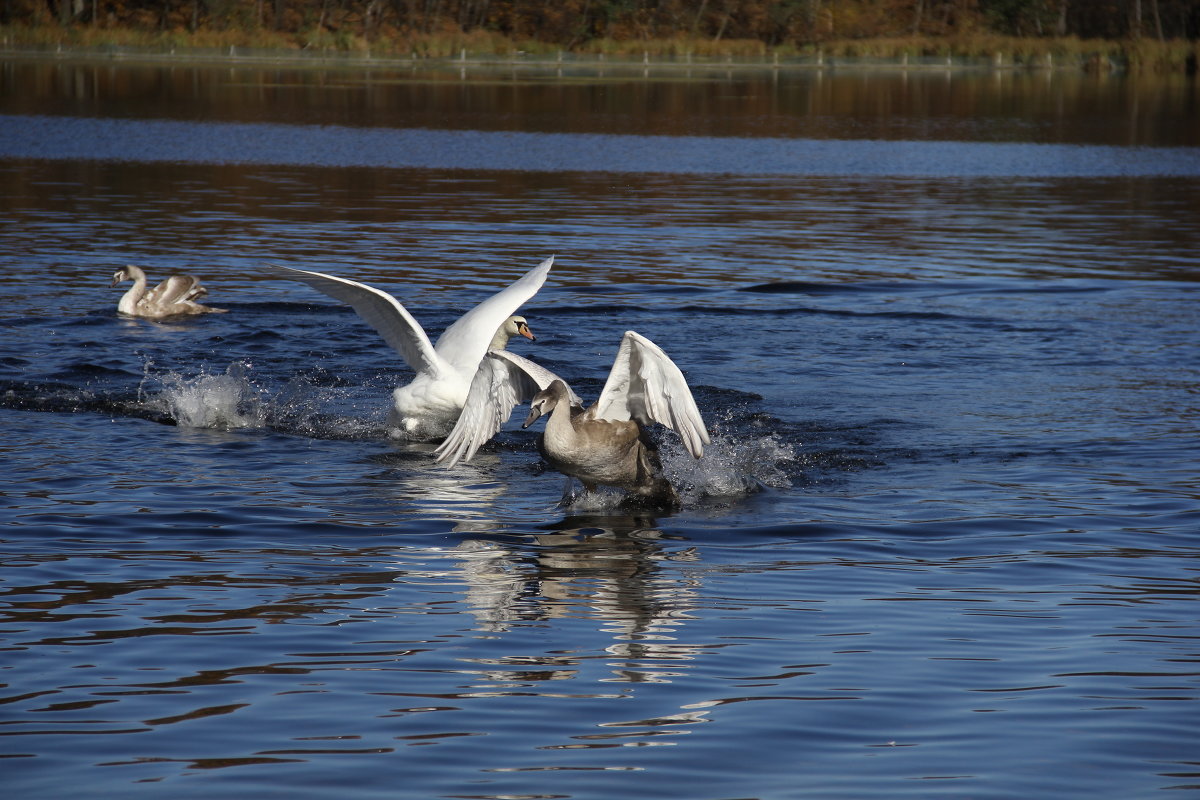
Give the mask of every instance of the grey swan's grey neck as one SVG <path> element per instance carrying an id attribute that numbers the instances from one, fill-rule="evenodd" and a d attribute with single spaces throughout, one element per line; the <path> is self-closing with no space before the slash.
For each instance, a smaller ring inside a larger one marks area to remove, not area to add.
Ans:
<path id="1" fill-rule="evenodd" d="M 118 304 L 118 312 L 132 316 L 137 315 L 137 306 L 140 300 L 145 296 L 147 287 L 147 278 L 143 270 L 137 266 L 127 265 L 115 273 L 113 277 L 112 286 L 115 287 L 126 280 L 133 280 L 133 284 L 123 295 Z"/>

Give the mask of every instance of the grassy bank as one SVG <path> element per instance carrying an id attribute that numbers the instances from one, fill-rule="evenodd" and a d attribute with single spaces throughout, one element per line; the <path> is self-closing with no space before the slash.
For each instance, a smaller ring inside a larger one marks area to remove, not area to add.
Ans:
<path id="1" fill-rule="evenodd" d="M 1181 40 L 1115 40 L 1064 38 L 1018 38 L 992 35 L 858 39 L 772 46 L 756 40 L 685 38 L 626 40 L 594 39 L 567 50 L 554 43 L 515 40 L 487 31 L 416 34 L 384 29 L 370 39 L 358 35 L 317 30 L 288 33 L 259 29 L 157 31 L 127 28 L 45 25 L 0 25 L 0 51 L 67 49 L 100 52 L 128 50 L 145 54 L 196 51 L 274 51 L 280 55 L 319 54 L 405 59 L 601 58 L 628 61 L 808 64 L 863 61 L 914 64 L 938 61 L 985 63 L 1000 67 L 1061 68 L 1195 73 L 1200 56 L 1200 42 Z"/>

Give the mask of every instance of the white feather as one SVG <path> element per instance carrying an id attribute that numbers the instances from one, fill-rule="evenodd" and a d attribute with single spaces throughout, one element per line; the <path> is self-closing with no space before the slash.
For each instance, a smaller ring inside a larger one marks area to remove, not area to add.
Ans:
<path id="1" fill-rule="evenodd" d="M 322 273 L 274 265 L 268 266 L 274 275 L 302 282 L 327 295 L 348 304 L 397 351 L 417 374 L 409 384 L 395 390 L 393 419 L 406 434 L 415 438 L 437 438 L 445 434 L 457 420 L 480 362 L 502 327 L 515 311 L 541 288 L 554 261 L 552 255 L 512 284 L 477 305 L 444 331 L 436 343 L 431 343 L 424 329 L 396 298 L 381 290 L 359 282 Z"/>

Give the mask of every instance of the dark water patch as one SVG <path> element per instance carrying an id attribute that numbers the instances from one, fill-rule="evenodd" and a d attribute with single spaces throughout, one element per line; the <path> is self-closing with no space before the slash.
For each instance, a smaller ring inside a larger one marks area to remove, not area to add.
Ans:
<path id="1" fill-rule="evenodd" d="M 240 304 L 246 313 L 268 314 L 285 318 L 300 314 L 307 316 L 328 316 L 352 318 L 356 316 L 354 310 L 345 304 L 331 303 L 326 303 L 318 301 L 305 302 L 272 301 L 263 303 L 250 303 Z"/>
<path id="2" fill-rule="evenodd" d="M 80 382 L 86 384 L 98 379 L 105 380 L 113 380 L 135 378 L 140 376 L 136 373 L 119 364 L 110 365 L 88 362 L 75 362 L 45 376 L 49 379 L 55 381 L 63 381 Z"/>
<path id="3" fill-rule="evenodd" d="M 1015 294 L 1022 295 L 1073 294 L 1102 293 L 1112 291 L 1119 287 L 1094 284 L 1073 284 L 1069 282 L 1058 283 L 1044 284 L 1040 283 L 1002 286 L 972 285 L 961 291 L 966 294 Z"/>
<path id="4" fill-rule="evenodd" d="M 598 303 L 594 305 L 570 305 L 556 306 L 552 312 L 547 311 L 541 315 L 545 318 L 556 316 L 580 316 L 585 315 L 590 316 L 594 313 L 607 314 L 619 319 L 627 315 L 649 313 L 653 311 L 651 307 L 632 304 L 622 305 Z"/>
<path id="5" fill-rule="evenodd" d="M 740 287 L 736 291 L 765 294 L 835 295 L 859 293 L 893 293 L 916 290 L 927 292 L 932 288 L 926 284 L 904 283 L 821 283 L 806 281 L 777 281 Z"/>
<path id="6" fill-rule="evenodd" d="M 265 345 L 275 340 L 275 342 L 289 338 L 286 333 L 271 327 L 260 327 L 251 329 L 232 331 L 220 334 L 215 334 L 208 339 L 212 342 L 235 342 L 245 344 L 252 344 L 260 341 Z"/>
<path id="7" fill-rule="evenodd" d="M 677 310 L 682 313 L 691 314 L 743 316 L 754 317 L 759 316 L 770 317 L 805 316 L 803 315 L 855 318 L 866 318 L 908 320 L 967 320 L 978 322 L 986 320 L 977 316 L 933 311 L 886 311 L 839 308 L 823 308 L 807 306 L 797 306 L 766 308 L 756 307 L 714 308 L 710 306 L 682 306 Z"/>
<path id="8" fill-rule="evenodd" d="M 596 295 L 625 294 L 633 296 L 649 296 L 664 295 L 670 297 L 682 295 L 698 295 L 713 294 L 719 291 L 709 287 L 691 286 L 676 284 L 666 286 L 655 284 L 647 284 L 624 280 L 617 284 L 592 284 L 576 285 L 571 287 L 571 292 L 585 296 Z"/>
<path id="9" fill-rule="evenodd" d="M 209 337 L 208 342 L 212 349 L 229 348 L 236 348 L 241 352 L 253 356 L 263 354 L 270 354 L 277 351 L 279 344 L 288 338 L 285 334 L 269 328 L 260 328 L 241 332 L 236 332 L 226 335 L 216 335 Z"/>
<path id="10" fill-rule="evenodd" d="M 708 408 L 719 409 L 728 414 L 734 409 L 742 408 L 751 404 L 760 403 L 763 399 L 762 395 L 756 393 L 733 388 L 709 385 L 692 385 L 691 389 L 701 406 Z M 769 424 L 778 424 L 778 420 L 762 412 L 752 412 L 747 417 L 747 422 L 758 425 Z"/>
<path id="11" fill-rule="evenodd" d="M 693 527 L 689 531 L 688 540 L 703 544 L 713 540 L 722 541 L 729 545 L 736 546 L 746 542 L 753 543 L 774 540 L 786 541 L 805 540 L 854 540 L 871 536 L 856 525 L 819 522 L 795 523 L 768 525 L 739 526 L 735 529 L 705 529 Z"/>
<path id="12" fill-rule="evenodd" d="M 132 397 L 96 392 L 80 387 L 76 384 L 58 383 L 29 383 L 20 381 L 0 380 L 0 407 L 15 410 L 48 413 L 87 413 L 137 418 L 165 424 L 176 424 L 170 416 Z"/>

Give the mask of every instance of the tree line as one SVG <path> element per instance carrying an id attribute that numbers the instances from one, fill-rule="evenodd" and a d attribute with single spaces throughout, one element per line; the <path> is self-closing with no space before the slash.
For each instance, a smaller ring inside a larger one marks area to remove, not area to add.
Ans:
<path id="1" fill-rule="evenodd" d="M 1021 37 L 1076 37 L 1084 39 L 1189 39 L 1200 38 L 1200 0 L 0 0 L 0 22 L 6 24 L 119 27 L 149 30 L 267 30 L 298 34 L 315 31 L 346 32 L 369 39 L 391 35 L 495 34 L 516 42 L 533 41 L 570 50 L 598 40 L 644 41 L 680 38 L 717 41 L 755 40 L 769 47 L 810 45 L 833 40 L 900 37 L 944 37 L 990 35 Z"/>

